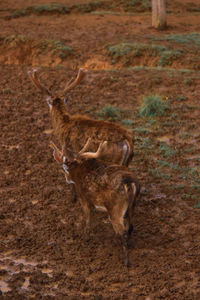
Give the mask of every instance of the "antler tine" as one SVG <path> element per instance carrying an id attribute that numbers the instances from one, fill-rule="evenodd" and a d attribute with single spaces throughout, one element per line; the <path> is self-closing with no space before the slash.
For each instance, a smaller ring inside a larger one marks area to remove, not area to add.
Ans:
<path id="1" fill-rule="evenodd" d="M 89 146 L 91 141 L 91 137 L 90 139 L 89 137 L 86 143 L 83 148 L 79 151 L 79 154 L 83 154 Z"/>
<path id="2" fill-rule="evenodd" d="M 72 83 L 70 79 L 70 81 L 65 87 L 63 93 L 66 93 L 80 83 L 80 82 L 84 77 L 86 75 L 87 71 L 86 69 L 80 68 L 78 74 L 76 78 Z"/>
<path id="3" fill-rule="evenodd" d="M 61 156 L 63 156 L 63 147 L 61 152 L 60 150 L 59 150 L 55 144 L 51 141 L 49 144 L 49 146 Z"/>
<path id="4" fill-rule="evenodd" d="M 30 78 L 35 85 L 36 86 L 45 94 L 49 96 L 53 96 L 52 95 L 48 88 L 47 88 L 43 85 L 41 83 L 37 75 L 37 69 L 33 69 L 33 70 L 28 72 L 28 74 Z"/>
<path id="5" fill-rule="evenodd" d="M 59 163 L 62 163 L 63 154 L 63 150 L 61 151 L 59 150 L 55 144 L 51 141 L 49 145 L 54 151 L 53 152 L 53 156 L 55 160 Z"/>
<path id="6" fill-rule="evenodd" d="M 107 144 L 107 141 L 102 142 L 100 143 L 97 151 L 95 152 L 86 152 L 81 154 L 82 157 L 91 158 L 97 158 L 101 155 L 103 147 L 104 146 Z"/>

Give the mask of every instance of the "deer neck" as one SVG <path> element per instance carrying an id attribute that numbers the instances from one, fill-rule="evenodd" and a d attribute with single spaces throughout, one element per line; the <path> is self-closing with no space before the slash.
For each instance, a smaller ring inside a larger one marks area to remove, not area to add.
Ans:
<path id="1" fill-rule="evenodd" d="M 58 139 L 61 144 L 65 143 L 64 142 L 64 139 L 65 133 L 70 122 L 70 116 L 66 111 L 64 105 L 56 105 L 58 106 L 53 106 L 50 113 L 51 115 L 52 124 L 54 133 L 55 135 Z"/>

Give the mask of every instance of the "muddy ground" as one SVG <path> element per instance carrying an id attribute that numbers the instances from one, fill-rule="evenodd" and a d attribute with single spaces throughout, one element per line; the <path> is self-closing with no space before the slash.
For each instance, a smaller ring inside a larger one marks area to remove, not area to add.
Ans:
<path id="1" fill-rule="evenodd" d="M 200 300 L 200 223 L 199 219 L 200 205 L 200 67 L 199 62 L 200 40 L 200 10 L 198 1 L 176 1 L 168 6 L 167 29 L 159 32 L 151 28 L 151 11 L 145 1 L 134 6 L 134 1 L 59 1 L 59 9 L 47 9 L 47 1 L 6 1 L 0 2 L 0 99 L 1 138 L 0 237 L 0 299 L 121 299 L 146 300 L 157 299 Z M 142 187 L 141 196 L 135 212 L 134 229 L 129 250 L 130 264 L 129 270 L 122 264 L 123 256 L 107 216 L 102 213 L 93 213 L 91 240 L 87 242 L 83 238 L 83 214 L 79 203 L 72 203 L 71 187 L 66 185 L 62 172 L 52 157 L 52 152 L 48 145 L 51 140 L 57 141 L 52 132 L 47 104 L 41 94 L 31 83 L 26 73 L 33 67 L 37 67 L 42 81 L 55 94 L 62 91 L 66 83 L 75 76 L 79 67 L 88 68 L 88 75 L 85 81 L 70 92 L 67 110 L 72 114 L 77 113 L 84 114 L 96 119 L 101 118 L 121 123 L 135 133 L 134 158 L 130 167 L 137 175 Z M 159 95 L 167 106 L 162 116 L 141 117 L 141 106 L 146 95 Z M 126 43 L 137 43 L 131 54 Z M 112 45 L 122 45 L 111 49 Z"/>

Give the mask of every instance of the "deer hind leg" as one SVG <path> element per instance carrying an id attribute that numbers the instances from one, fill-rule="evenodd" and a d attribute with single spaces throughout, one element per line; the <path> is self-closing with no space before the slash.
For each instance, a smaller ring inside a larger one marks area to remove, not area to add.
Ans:
<path id="1" fill-rule="evenodd" d="M 121 244 L 124 257 L 124 263 L 127 267 L 129 265 L 128 254 L 128 245 L 129 235 L 128 231 L 129 229 L 129 225 L 125 219 L 124 216 L 126 213 L 127 207 L 124 207 L 124 208 L 120 213 L 110 216 L 111 221 L 115 232 L 119 238 L 120 244 Z"/>
<path id="2" fill-rule="evenodd" d="M 130 198 L 132 198 L 127 214 L 128 212 L 129 225 L 130 223 L 128 233 L 130 238 L 130 236 L 133 230 L 133 224 L 132 226 L 133 222 L 134 212 L 137 200 L 136 197 L 137 199 L 137 187 L 135 183 L 131 183 L 132 193 L 132 197 Z"/>
<path id="3" fill-rule="evenodd" d="M 125 225 L 126 224 L 115 224 L 115 226 L 112 222 L 113 226 L 113 227 L 119 238 L 120 245 L 122 248 L 122 250 L 124 258 L 124 262 L 125 266 L 129 266 L 128 252 L 128 248 L 129 234 L 127 229 Z"/>

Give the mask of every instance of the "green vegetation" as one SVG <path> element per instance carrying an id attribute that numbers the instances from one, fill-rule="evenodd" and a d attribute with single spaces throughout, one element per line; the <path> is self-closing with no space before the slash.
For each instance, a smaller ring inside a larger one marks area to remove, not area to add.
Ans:
<path id="1" fill-rule="evenodd" d="M 150 39 L 160 41 L 164 40 L 177 43 L 182 43 L 189 47 L 193 47 L 195 45 L 198 47 L 200 47 L 200 33 L 194 32 L 195 33 L 179 34 L 169 34 L 162 36 L 164 37 L 158 36 L 151 36 Z"/>
<path id="2" fill-rule="evenodd" d="M 140 117 L 147 117 L 162 116 L 167 108 L 168 108 L 167 104 L 163 101 L 159 95 L 151 95 L 143 97 L 143 102 L 139 109 L 139 113 Z"/>
<path id="3" fill-rule="evenodd" d="M 93 11 L 89 14 L 96 15 L 113 15 L 120 16 L 120 13 L 112 11 Z"/>
<path id="4" fill-rule="evenodd" d="M 27 43 L 27 42 L 31 41 L 31 38 L 27 36 L 21 35 L 16 35 L 18 36 L 12 35 L 8 36 L 3 39 L 4 44 L 7 44 L 10 48 L 15 47 L 22 43 L 23 44 Z"/>
<path id="5" fill-rule="evenodd" d="M 196 208 L 200 209 L 200 201 L 198 201 L 198 204 L 194 205 L 194 208 Z"/>
<path id="6" fill-rule="evenodd" d="M 104 3 L 105 2 L 99 1 L 95 1 L 97 2 L 92 2 L 77 4 L 76 7 L 79 12 L 85 13 L 89 13 L 97 9 L 101 8 L 105 6 Z"/>
<path id="7" fill-rule="evenodd" d="M 161 156 L 165 157 L 169 157 L 175 154 L 176 151 L 174 150 L 165 143 L 160 141 L 159 144 L 158 152 Z"/>
<path id="8" fill-rule="evenodd" d="M 155 178 L 162 178 L 167 180 L 171 178 L 172 177 L 168 174 L 161 173 L 158 169 L 151 169 L 150 172 Z"/>
<path id="9" fill-rule="evenodd" d="M 153 149 L 153 145 L 151 140 L 148 138 L 144 138 L 143 141 L 143 143 L 141 144 L 139 148 L 141 149 L 145 149 L 145 150 L 149 149 Z"/>
<path id="10" fill-rule="evenodd" d="M 200 12 L 200 7 L 190 7 L 186 8 L 187 11 L 194 12 Z"/>
<path id="11" fill-rule="evenodd" d="M 116 121 L 120 121 L 121 120 L 122 125 L 129 127 L 131 127 L 133 124 L 134 123 L 132 119 L 131 120 L 132 116 L 131 115 L 132 111 L 128 110 L 121 109 L 114 107 L 110 105 L 107 105 L 103 107 L 102 110 L 97 112 L 97 115 L 102 119 L 114 122 Z"/>
<path id="12" fill-rule="evenodd" d="M 158 57 L 158 61 L 154 63 L 159 66 L 163 67 L 167 65 L 171 65 L 172 64 L 174 60 L 176 60 L 183 55 L 183 51 L 179 50 L 171 50 L 166 48 L 166 47 L 159 45 L 138 44 L 136 43 L 121 43 L 119 44 L 114 45 L 107 47 L 106 46 L 107 52 L 107 54 L 113 58 L 112 63 L 116 63 L 119 59 L 123 58 L 123 61 L 122 61 L 124 65 L 129 64 L 134 58 L 139 57 L 140 57 L 146 54 L 150 57 Z"/>
<path id="13" fill-rule="evenodd" d="M 149 0 L 127 0 L 123 2 L 125 3 L 124 4 L 125 10 L 134 11 L 142 12 L 151 10 L 151 1 Z"/>
<path id="14" fill-rule="evenodd" d="M 49 4 L 45 4 L 34 6 L 30 6 L 26 8 L 22 9 L 15 10 L 11 15 L 11 18 L 16 18 L 26 16 L 31 14 L 42 15 L 46 13 L 47 14 L 67 14 L 70 12 L 68 8 L 61 4 L 51 3 Z"/>
<path id="15" fill-rule="evenodd" d="M 181 101 L 187 100 L 187 97 L 183 95 L 179 94 L 181 95 L 176 95 L 176 100 Z"/>
<path id="16" fill-rule="evenodd" d="M 179 136 L 183 139 L 187 139 L 191 137 L 191 134 L 187 132 L 184 132 Z"/>
<path id="17" fill-rule="evenodd" d="M 133 120 L 129 119 L 125 119 L 121 121 L 122 125 L 129 127 L 133 125 L 134 124 Z"/>
<path id="18" fill-rule="evenodd" d="M 160 167 L 167 168 L 172 168 L 170 169 L 178 170 L 179 168 L 178 164 L 169 163 L 169 162 L 161 160 L 158 160 L 157 162 Z"/>
<path id="19" fill-rule="evenodd" d="M 34 50 L 35 50 L 38 55 L 44 53 L 49 53 L 53 55 L 55 55 L 63 59 L 70 55 L 72 53 L 73 49 L 62 42 L 48 39 L 50 40 L 34 40 L 29 37 L 22 35 L 20 35 L 16 36 L 12 35 L 5 38 L 4 38 L 3 42 L 8 45 L 9 48 L 14 48 L 18 47 L 23 44 L 28 46 Z"/>
<path id="20" fill-rule="evenodd" d="M 52 40 L 48 39 L 50 40 L 44 40 L 40 42 L 39 49 L 40 47 L 39 53 L 45 52 L 49 52 L 53 55 L 56 55 L 62 59 L 66 58 L 66 57 L 72 53 L 72 48 L 66 45 L 60 41 Z"/>
<path id="21" fill-rule="evenodd" d="M 104 106 L 101 111 L 98 112 L 97 115 L 102 118 L 110 121 L 117 121 L 121 119 L 121 117 L 120 110 L 117 108 L 110 105 L 106 105 L 108 106 Z"/>
<path id="22" fill-rule="evenodd" d="M 142 127 L 138 127 L 133 130 L 136 131 L 134 132 L 147 134 L 151 131 L 149 129 Z"/>

